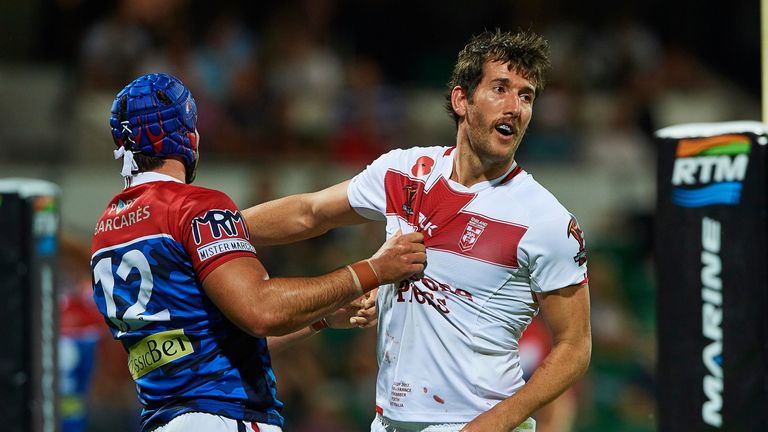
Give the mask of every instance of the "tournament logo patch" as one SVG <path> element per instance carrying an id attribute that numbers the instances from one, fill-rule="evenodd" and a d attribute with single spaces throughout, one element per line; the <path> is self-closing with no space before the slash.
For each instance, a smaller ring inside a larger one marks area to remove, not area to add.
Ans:
<path id="1" fill-rule="evenodd" d="M 585 246 L 585 242 L 583 232 L 579 226 L 577 221 L 575 217 L 572 215 L 568 225 L 567 238 L 573 237 L 577 241 L 579 245 L 579 249 L 577 253 L 574 257 L 574 261 L 580 266 L 587 262 L 587 255 Z"/>
<path id="2" fill-rule="evenodd" d="M 238 211 L 214 209 L 208 211 L 201 217 L 197 217 L 192 220 L 192 233 L 196 245 L 201 245 L 197 250 L 200 260 L 203 261 L 219 254 L 237 251 L 246 251 L 255 253 L 255 249 L 247 240 L 249 236 L 246 223 Z"/>
<path id="3" fill-rule="evenodd" d="M 418 185 L 409 184 L 403 187 L 405 194 L 406 201 L 402 205 L 401 209 L 406 216 L 411 216 L 414 212 L 412 205 L 418 189 Z"/>
<path id="4" fill-rule="evenodd" d="M 488 222 L 483 221 L 475 217 L 471 217 L 465 228 L 460 240 L 459 245 L 462 252 L 466 252 L 472 249 L 475 245 L 487 226 L 488 226 Z"/>
<path id="5" fill-rule="evenodd" d="M 435 162 L 432 158 L 425 156 L 421 156 L 416 162 L 411 169 L 411 174 L 414 176 L 419 177 L 428 175 L 431 172 Z"/>

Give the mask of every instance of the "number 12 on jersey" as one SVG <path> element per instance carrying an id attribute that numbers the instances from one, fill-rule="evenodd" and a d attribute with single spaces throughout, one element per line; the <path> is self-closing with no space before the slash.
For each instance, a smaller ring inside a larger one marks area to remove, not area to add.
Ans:
<path id="1" fill-rule="evenodd" d="M 153 321 L 170 321 L 170 314 L 168 308 L 150 315 L 146 314 L 147 306 L 151 299 L 154 283 L 151 267 L 146 257 L 141 251 L 133 249 L 128 251 L 121 256 L 116 254 L 99 259 L 93 267 L 94 288 L 98 289 L 99 284 L 103 292 L 106 311 L 106 315 L 118 330 L 116 337 L 120 337 L 131 331 L 140 329 Z M 123 311 L 119 311 L 115 298 L 120 297 L 121 304 L 130 304 L 130 299 L 136 298 L 135 302 Z M 137 272 L 139 277 L 138 284 L 135 277 L 130 279 L 131 274 Z M 95 296 L 98 304 L 99 296 Z"/>

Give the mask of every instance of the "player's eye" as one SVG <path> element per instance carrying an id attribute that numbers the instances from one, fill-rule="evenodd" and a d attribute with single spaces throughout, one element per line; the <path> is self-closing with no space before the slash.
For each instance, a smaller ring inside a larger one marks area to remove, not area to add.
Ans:
<path id="1" fill-rule="evenodd" d="M 532 103 L 534 99 L 534 98 L 533 94 L 527 93 L 523 93 L 520 97 L 524 102 L 528 103 Z"/>

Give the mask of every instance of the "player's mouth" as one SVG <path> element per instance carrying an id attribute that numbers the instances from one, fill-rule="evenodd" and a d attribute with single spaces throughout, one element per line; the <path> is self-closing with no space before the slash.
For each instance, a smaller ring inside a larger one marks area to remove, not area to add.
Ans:
<path id="1" fill-rule="evenodd" d="M 495 125 L 494 128 L 498 133 L 505 137 L 509 137 L 515 134 L 516 133 L 516 129 L 515 128 L 512 124 L 504 122 L 500 122 Z"/>

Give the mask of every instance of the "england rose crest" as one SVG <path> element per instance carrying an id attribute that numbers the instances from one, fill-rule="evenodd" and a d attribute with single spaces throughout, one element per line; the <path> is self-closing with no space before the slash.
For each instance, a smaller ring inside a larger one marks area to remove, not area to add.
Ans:
<path id="1" fill-rule="evenodd" d="M 475 217 L 472 217 L 467 224 L 460 240 L 459 245 L 462 252 L 466 252 L 472 249 L 487 226 L 488 223 Z"/>

